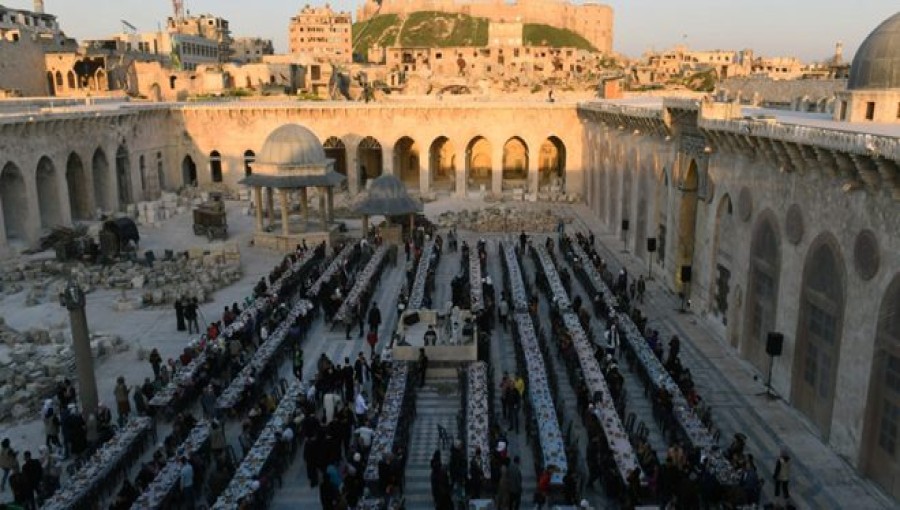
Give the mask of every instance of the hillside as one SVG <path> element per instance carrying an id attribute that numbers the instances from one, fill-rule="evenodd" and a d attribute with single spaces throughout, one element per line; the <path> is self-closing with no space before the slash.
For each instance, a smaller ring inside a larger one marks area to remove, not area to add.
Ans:
<path id="1" fill-rule="evenodd" d="M 367 21 L 353 24 L 353 40 L 357 41 L 354 52 L 358 55 L 366 56 L 370 47 L 377 44 L 383 46 L 432 47 L 486 46 L 488 42 L 488 20 L 465 15 L 430 11 L 413 12 L 405 21 L 394 14 L 381 15 Z M 568 30 L 540 24 L 525 24 L 523 30 L 524 44 L 532 46 L 573 47 L 590 50 L 594 49 L 586 39 Z"/>
<path id="2" fill-rule="evenodd" d="M 523 30 L 523 41 L 526 46 L 572 47 L 586 50 L 597 51 L 584 37 L 569 30 L 557 28 L 549 25 L 539 24 L 525 24 Z"/>

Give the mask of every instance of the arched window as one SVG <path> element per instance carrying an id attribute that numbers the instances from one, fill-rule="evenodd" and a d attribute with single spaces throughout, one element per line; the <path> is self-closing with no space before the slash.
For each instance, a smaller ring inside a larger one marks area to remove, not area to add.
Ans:
<path id="1" fill-rule="evenodd" d="M 742 355 L 750 361 L 760 370 L 767 370 L 768 358 L 765 352 L 765 345 L 768 333 L 775 331 L 778 292 L 780 280 L 780 239 L 773 216 L 764 213 L 756 224 L 751 243 L 748 291 L 744 340 L 741 349 Z"/>
<path id="2" fill-rule="evenodd" d="M 255 153 L 251 150 L 247 150 L 244 154 L 244 164 L 245 176 L 250 176 L 252 173 L 252 165 L 255 161 Z"/>
<path id="3" fill-rule="evenodd" d="M 209 158 L 211 181 L 215 183 L 219 183 L 223 181 L 222 167 L 221 156 L 219 152 L 214 150 L 210 154 Z"/>

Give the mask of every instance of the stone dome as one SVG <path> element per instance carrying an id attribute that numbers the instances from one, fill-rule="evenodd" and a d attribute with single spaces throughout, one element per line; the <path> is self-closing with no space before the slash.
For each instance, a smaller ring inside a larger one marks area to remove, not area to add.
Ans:
<path id="1" fill-rule="evenodd" d="M 353 209 L 360 214 L 394 216 L 412 214 L 423 210 L 422 203 L 410 196 L 404 184 L 398 177 L 391 175 L 382 175 L 371 182 L 369 189 L 363 194 Z"/>
<path id="2" fill-rule="evenodd" d="M 288 167 L 323 167 L 327 165 L 327 161 L 323 147 L 320 141 L 309 129 L 297 124 L 288 124 L 280 127 L 271 133 L 264 142 L 262 150 L 257 157 L 257 162 L 268 165 Z"/>
<path id="3" fill-rule="evenodd" d="M 873 31 L 868 35 L 859 48 L 853 60 L 849 76 L 848 89 L 857 90 L 900 89 L 900 11 L 883 22 Z"/>

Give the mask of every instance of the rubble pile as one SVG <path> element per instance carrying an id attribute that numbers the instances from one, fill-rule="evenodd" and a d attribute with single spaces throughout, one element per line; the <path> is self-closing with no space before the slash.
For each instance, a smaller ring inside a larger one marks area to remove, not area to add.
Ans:
<path id="1" fill-rule="evenodd" d="M 556 230 L 560 219 L 565 219 L 557 215 L 550 209 L 523 210 L 519 208 L 492 207 L 480 210 L 472 210 L 450 211 L 440 214 L 436 223 L 441 228 L 449 228 L 454 227 L 460 230 L 468 230 L 476 232 L 516 232 L 525 231 L 530 233 L 541 232 L 552 232 Z"/>
<path id="2" fill-rule="evenodd" d="M 5 293 L 11 294 L 27 288 L 26 306 L 35 306 L 48 300 L 56 300 L 60 288 L 71 275 L 86 293 L 95 289 L 128 290 L 138 291 L 144 306 L 167 305 L 173 303 L 179 296 L 194 297 L 203 302 L 216 290 L 231 285 L 242 277 L 239 249 L 237 243 L 215 243 L 205 247 L 195 247 L 168 260 L 157 259 L 153 263 L 125 261 L 106 266 L 48 260 L 17 261 L 0 272 L 0 285 Z"/>
<path id="3" fill-rule="evenodd" d="M 54 393 L 57 382 L 64 378 L 75 379 L 75 358 L 69 333 L 60 329 L 49 331 L 45 329 L 36 329 L 20 333 L 4 327 L 0 331 L 0 422 L 38 416 L 44 399 L 51 397 Z M 99 333 L 91 335 L 92 354 L 96 361 L 101 361 L 111 354 L 127 351 L 131 346 L 118 336 Z"/>

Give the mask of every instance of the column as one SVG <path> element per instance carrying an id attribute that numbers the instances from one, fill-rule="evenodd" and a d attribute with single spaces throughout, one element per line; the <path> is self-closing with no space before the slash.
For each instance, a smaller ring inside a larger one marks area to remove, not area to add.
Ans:
<path id="1" fill-rule="evenodd" d="M 301 208 L 302 216 L 304 224 L 304 232 L 307 228 L 307 225 L 309 221 L 309 209 L 308 192 L 306 187 L 300 189 Z"/>
<path id="2" fill-rule="evenodd" d="M 274 223 L 275 214 L 274 211 L 274 196 L 273 189 L 266 187 L 266 200 L 267 222 L 267 227 L 271 227 Z"/>
<path id="3" fill-rule="evenodd" d="M 327 222 L 330 223 L 334 221 L 334 187 L 326 187 L 326 212 Z"/>
<path id="4" fill-rule="evenodd" d="M 61 295 L 61 302 L 69 312 L 76 363 L 76 367 L 79 386 L 79 396 L 82 406 L 82 414 L 85 419 L 92 413 L 96 412 L 98 404 L 98 395 L 91 348 L 85 308 L 86 303 L 84 293 L 74 280 L 70 280 L 66 288 Z"/>
<path id="5" fill-rule="evenodd" d="M 456 185 L 455 196 L 463 198 L 467 196 L 467 183 L 469 160 L 468 162 L 469 151 L 464 146 L 458 149 L 456 160 L 457 166 L 455 174 L 456 180 Z"/>
<path id="6" fill-rule="evenodd" d="M 351 195 L 355 195 L 360 192 L 359 177 L 360 172 L 358 160 L 357 145 L 348 146 L 346 149 L 346 162 L 348 185 L 348 189 Z"/>
<path id="7" fill-rule="evenodd" d="M 264 230 L 263 219 L 262 189 L 262 188 L 256 185 L 253 189 L 254 195 L 253 199 L 255 203 L 256 221 L 256 230 L 260 232 Z"/>
<path id="8" fill-rule="evenodd" d="M 419 169 L 420 189 L 421 193 L 429 193 L 431 188 L 432 175 L 434 175 L 434 169 L 431 168 L 432 164 L 432 157 L 431 159 L 430 149 L 427 155 L 427 163 L 422 165 L 422 154 L 419 155 Z"/>
<path id="9" fill-rule="evenodd" d="M 491 177 L 491 185 L 489 191 L 495 194 L 502 194 L 503 163 L 503 157 L 504 147 L 503 145 L 493 146 Z"/>
<path id="10" fill-rule="evenodd" d="M 282 230 L 283 235 L 286 236 L 290 235 L 290 227 L 289 220 L 290 222 L 289 207 L 289 195 L 290 191 L 287 189 L 280 189 L 281 201 L 281 208 Z"/>
<path id="11" fill-rule="evenodd" d="M 538 157 L 534 156 L 529 153 L 529 157 L 527 158 L 528 164 L 528 192 L 537 194 L 538 190 L 539 177 L 538 166 Z"/>
<path id="12" fill-rule="evenodd" d="M 362 237 L 364 240 L 367 236 L 368 232 L 368 227 L 369 219 L 368 215 L 363 215 L 362 220 Z"/>
<path id="13" fill-rule="evenodd" d="M 394 160 L 394 145 L 382 148 L 382 171 L 381 175 L 395 175 Z"/>
<path id="14" fill-rule="evenodd" d="M 319 187 L 319 210 L 320 216 L 322 223 L 323 230 L 327 230 L 328 221 L 327 217 L 326 202 L 326 187 Z"/>

